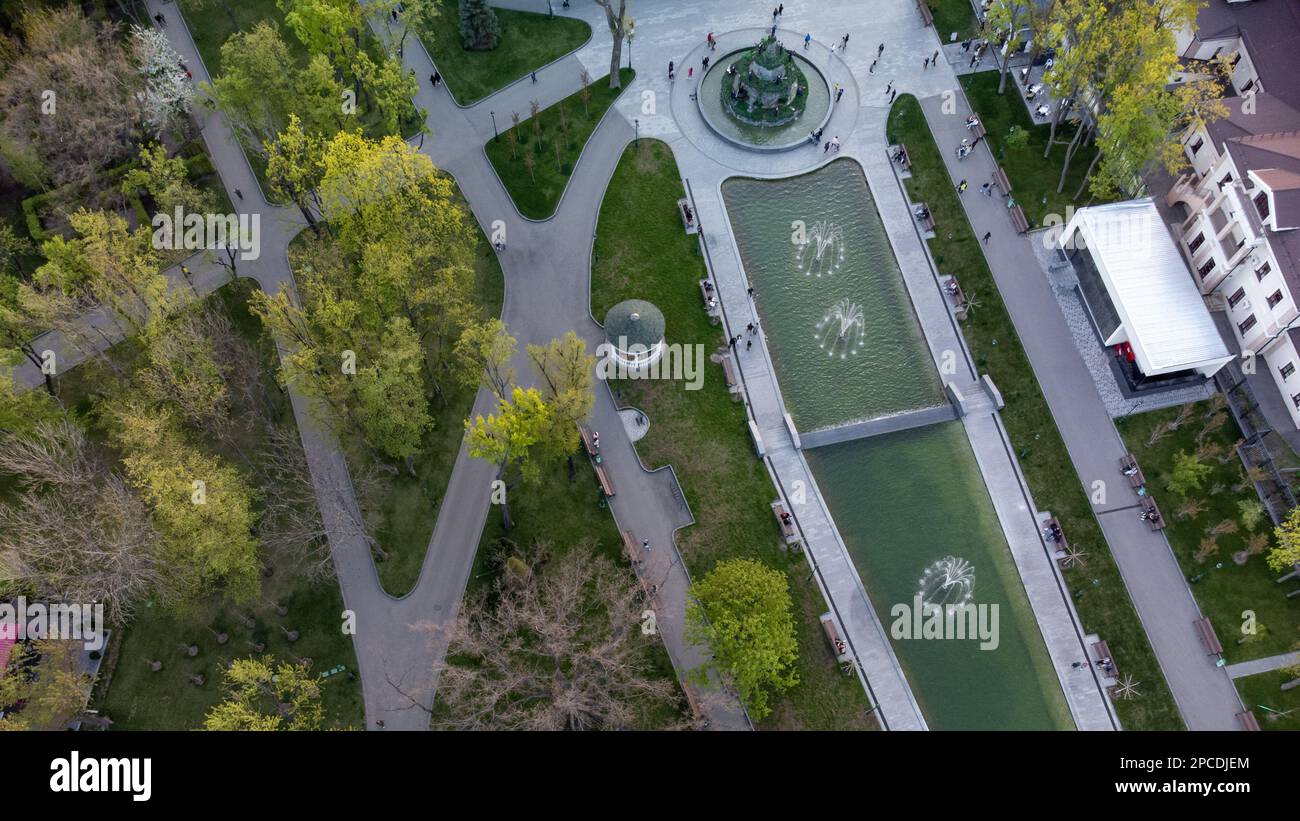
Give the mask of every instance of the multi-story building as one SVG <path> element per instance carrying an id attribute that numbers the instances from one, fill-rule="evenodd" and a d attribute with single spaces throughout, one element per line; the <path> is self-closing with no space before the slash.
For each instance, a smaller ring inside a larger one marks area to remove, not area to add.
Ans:
<path id="1" fill-rule="evenodd" d="M 1216 57 L 1228 61 L 1233 96 L 1226 99 L 1227 117 L 1189 129 L 1182 142 L 1191 169 L 1171 185 L 1163 201 L 1177 221 L 1172 227 L 1175 239 L 1210 310 L 1223 311 L 1237 343 L 1258 372 L 1266 369 L 1283 397 L 1293 425 L 1300 429 L 1300 253 L 1300 3 L 1274 0 L 1210 0 L 1198 19 L 1198 32 L 1179 38 L 1186 70 L 1194 72 L 1198 62 Z"/>

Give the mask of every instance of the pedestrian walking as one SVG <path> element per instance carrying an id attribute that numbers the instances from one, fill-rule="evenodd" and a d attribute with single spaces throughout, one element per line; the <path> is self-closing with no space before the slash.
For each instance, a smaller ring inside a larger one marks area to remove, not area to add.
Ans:
<path id="1" fill-rule="evenodd" d="M 844 89 L 842 87 L 837 90 L 835 97 L 835 102 L 838 103 L 842 97 L 843 93 L 844 93 Z"/>
<path id="2" fill-rule="evenodd" d="M 806 33 L 804 40 L 804 47 L 806 51 L 810 47 L 811 37 L 811 33 Z"/>
<path id="3" fill-rule="evenodd" d="M 878 47 L 878 59 L 882 55 L 885 48 L 885 43 L 881 42 Z"/>
<path id="4" fill-rule="evenodd" d="M 241 190 L 237 188 L 236 187 L 235 192 L 238 198 L 242 201 L 244 197 Z"/>
<path id="5" fill-rule="evenodd" d="M 963 193 L 968 186 L 967 180 L 963 179 L 959 183 L 957 187 L 957 192 L 959 195 Z"/>
<path id="6" fill-rule="evenodd" d="M 530 74 L 532 83 L 536 84 L 538 81 L 536 71 L 532 71 Z"/>
<path id="7" fill-rule="evenodd" d="M 991 237 L 991 231 L 988 231 L 983 235 L 982 240 L 983 244 L 987 245 L 989 240 Z"/>
<path id="8" fill-rule="evenodd" d="M 869 68 L 869 73 L 874 74 L 874 70 L 879 60 L 873 60 Z"/>

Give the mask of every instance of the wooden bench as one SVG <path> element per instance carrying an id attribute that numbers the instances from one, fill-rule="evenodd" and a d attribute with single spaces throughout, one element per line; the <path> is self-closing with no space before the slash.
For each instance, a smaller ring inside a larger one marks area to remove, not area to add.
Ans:
<path id="1" fill-rule="evenodd" d="M 581 436 L 584 448 L 588 456 L 594 460 L 600 462 L 600 456 L 598 448 L 596 447 L 592 433 L 589 429 L 583 426 L 579 426 Z"/>
<path id="2" fill-rule="evenodd" d="M 933 14 L 926 0 L 917 0 L 917 7 L 923 22 L 923 27 L 928 27 L 933 25 Z"/>
<path id="3" fill-rule="evenodd" d="M 1012 189 L 1011 184 L 1003 168 L 998 166 L 993 175 L 993 181 L 1000 189 L 1004 195 L 1009 195 Z"/>
<path id="4" fill-rule="evenodd" d="M 615 494 L 615 488 L 604 467 L 602 464 L 597 463 L 593 465 L 597 477 L 602 491 L 606 497 L 613 497 Z"/>
<path id="5" fill-rule="evenodd" d="M 962 320 L 966 319 L 969 304 L 959 283 L 955 276 L 947 276 L 943 288 L 944 292 L 951 301 L 955 316 L 958 320 Z"/>
<path id="6" fill-rule="evenodd" d="M 1018 234 L 1023 234 L 1027 232 L 1029 228 L 1029 224 L 1021 206 L 1017 204 L 1010 209 L 1010 215 Z"/>
<path id="7" fill-rule="evenodd" d="M 738 388 L 738 380 L 735 371 L 732 357 L 728 355 L 722 358 L 722 364 L 727 385 L 730 392 L 735 393 Z"/>
<path id="8" fill-rule="evenodd" d="M 1204 617 L 1193 622 L 1193 625 L 1207 651 L 1207 655 L 1214 656 L 1220 656 L 1223 652 L 1223 648 L 1208 617 Z"/>
<path id="9" fill-rule="evenodd" d="M 1146 484 L 1144 475 L 1135 458 L 1131 454 L 1127 454 L 1120 459 L 1120 465 L 1121 473 L 1126 476 L 1132 488 L 1136 489 Z"/>
<path id="10" fill-rule="evenodd" d="M 1063 530 L 1060 525 L 1059 520 L 1055 517 L 1051 517 L 1044 522 L 1043 529 L 1043 534 L 1045 540 L 1056 545 L 1057 549 L 1068 554 L 1069 544 Z M 1053 536 L 1059 532 L 1059 536 Z"/>
<path id="11" fill-rule="evenodd" d="M 623 530 L 621 533 L 625 552 L 630 561 L 634 564 L 640 559 L 640 544 L 635 538 L 634 534 L 628 530 Z"/>
<path id="12" fill-rule="evenodd" d="M 926 232 L 931 232 L 935 230 L 935 223 L 933 215 L 926 203 L 918 203 L 913 208 L 913 215 L 922 228 Z M 918 208 L 923 210 L 923 215 L 918 213 Z"/>
<path id="13" fill-rule="evenodd" d="M 1154 499 L 1149 495 L 1142 495 L 1140 498 L 1140 504 L 1144 514 L 1144 519 L 1148 524 L 1152 531 L 1165 529 L 1167 524 Z"/>
<path id="14" fill-rule="evenodd" d="M 1252 711 L 1247 711 L 1236 714 L 1236 718 L 1244 731 L 1261 731 L 1261 728 Z"/>
<path id="15" fill-rule="evenodd" d="M 849 661 L 848 646 L 841 636 L 831 612 L 825 612 L 820 618 L 822 626 L 835 655 L 837 661 L 842 662 Z"/>
<path id="16" fill-rule="evenodd" d="M 1096 657 L 1094 662 L 1099 665 L 1102 660 L 1109 659 L 1111 664 L 1111 669 L 1108 671 L 1101 667 L 1104 676 L 1108 677 L 1119 678 L 1118 668 L 1114 661 L 1107 643 L 1105 640 L 1100 640 L 1092 645 L 1092 650 Z"/>
<path id="17" fill-rule="evenodd" d="M 798 534 L 794 524 L 792 515 L 788 522 L 782 517 L 787 512 L 779 499 L 771 504 L 774 514 L 787 544 L 793 544 L 799 540 Z"/>

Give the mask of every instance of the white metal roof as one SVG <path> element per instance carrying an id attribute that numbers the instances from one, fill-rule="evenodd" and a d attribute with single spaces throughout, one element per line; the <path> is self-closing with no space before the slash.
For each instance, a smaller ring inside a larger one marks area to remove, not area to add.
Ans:
<path id="1" fill-rule="evenodd" d="M 1196 367 L 1217 360 L 1231 358 L 1184 260 L 1150 198 L 1079 208 L 1061 235 L 1061 244 L 1068 243 L 1077 227 L 1084 239 L 1109 295 L 1126 330 L 1140 369 L 1151 375 Z"/>

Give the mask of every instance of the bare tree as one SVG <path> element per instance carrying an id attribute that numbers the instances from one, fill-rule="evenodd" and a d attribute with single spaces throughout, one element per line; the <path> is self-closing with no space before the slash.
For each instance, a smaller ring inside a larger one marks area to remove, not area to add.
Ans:
<path id="1" fill-rule="evenodd" d="M 167 597 L 154 551 L 159 538 L 151 522 L 148 509 L 119 475 L 109 470 L 88 443 L 83 430 L 68 421 L 39 425 L 29 437 L 8 436 L 0 438 L 0 471 L 15 475 L 19 490 L 14 501 L 0 505 L 0 578 L 28 583 L 43 595 L 74 601 L 102 602 L 110 619 L 118 623 L 130 617 L 139 601 L 149 595 Z"/>
<path id="2" fill-rule="evenodd" d="M 594 0 L 594 2 L 604 10 L 612 39 L 612 49 L 609 85 L 611 89 L 621 88 L 620 66 L 621 58 L 621 48 L 625 35 L 625 30 L 629 21 L 626 14 L 627 0 Z M 617 2 L 617 11 L 614 7 Z"/>
<path id="3" fill-rule="evenodd" d="M 468 599 L 460 616 L 445 628 L 450 662 L 441 663 L 439 693 L 450 709 L 448 717 L 436 719 L 448 728 L 467 729 L 564 730 L 633 728 L 641 711 L 656 702 L 671 702 L 676 688 L 672 682 L 655 677 L 641 626 L 643 607 L 634 579 L 606 558 L 594 555 L 594 543 L 587 539 L 541 571 L 506 557 L 507 570 L 492 589 Z"/>

